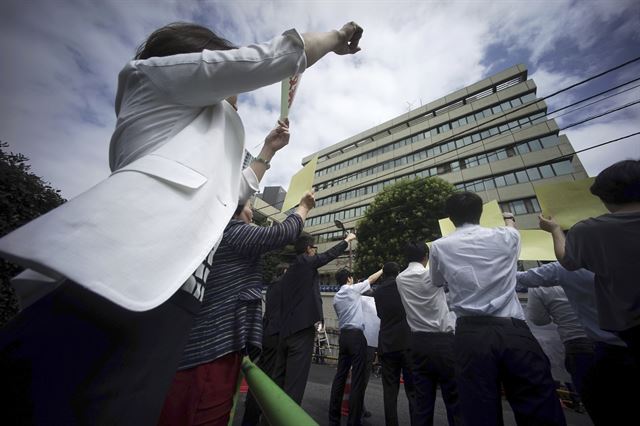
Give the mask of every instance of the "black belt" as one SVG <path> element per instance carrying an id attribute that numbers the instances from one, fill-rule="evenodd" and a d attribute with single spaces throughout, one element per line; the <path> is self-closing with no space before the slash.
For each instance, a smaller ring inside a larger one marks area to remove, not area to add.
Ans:
<path id="1" fill-rule="evenodd" d="M 526 321 L 519 319 L 511 317 L 503 317 L 481 316 L 462 316 L 457 318 L 457 325 L 490 325 L 513 326 L 521 328 L 529 328 Z"/>

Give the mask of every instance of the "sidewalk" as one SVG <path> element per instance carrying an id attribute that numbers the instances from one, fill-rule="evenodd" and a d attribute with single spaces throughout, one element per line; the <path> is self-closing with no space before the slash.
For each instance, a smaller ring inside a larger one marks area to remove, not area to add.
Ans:
<path id="1" fill-rule="evenodd" d="M 331 385 L 335 371 L 334 366 L 312 364 L 310 375 L 306 388 L 302 408 L 322 426 L 328 425 L 328 408 Z M 363 426 L 384 426 L 384 414 L 381 379 L 371 375 L 365 396 L 365 408 L 371 412 L 372 416 L 364 420 Z M 593 426 L 587 414 L 581 414 L 569 409 L 564 409 L 568 426 Z M 401 385 L 398 401 L 398 416 L 400 425 L 409 425 L 408 403 Z M 441 397 L 436 400 L 435 425 L 447 426 L 446 412 Z M 507 402 L 503 400 L 503 413 L 505 426 L 516 426 L 513 414 Z M 240 426 L 244 408 L 244 396 L 241 396 L 236 417 L 233 426 Z M 346 418 L 343 418 L 343 424 L 346 424 Z"/>

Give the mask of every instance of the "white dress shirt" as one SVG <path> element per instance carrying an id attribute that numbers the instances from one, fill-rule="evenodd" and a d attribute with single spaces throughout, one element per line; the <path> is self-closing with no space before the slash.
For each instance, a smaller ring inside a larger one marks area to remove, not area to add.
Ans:
<path id="1" fill-rule="evenodd" d="M 378 346 L 379 333 L 381 320 L 377 315 L 377 311 L 375 303 L 374 297 L 370 296 L 361 296 L 364 325 L 364 334 L 367 342 L 367 346 L 377 348 Z"/>
<path id="2" fill-rule="evenodd" d="M 207 51 L 130 61 L 119 74 L 116 102 L 117 124 L 111 140 L 109 158 L 112 175 L 84 193 L 0 239 L 0 256 L 56 280 L 67 278 L 129 310 L 146 311 L 163 303 L 183 285 L 217 245 L 240 199 L 246 199 L 256 188 L 241 179 L 245 129 L 239 116 L 224 98 L 274 83 L 305 70 L 304 39 L 293 29 L 269 42 L 230 50 Z M 33 279 L 39 276 L 32 273 L 28 276 Z"/>
<path id="3" fill-rule="evenodd" d="M 527 320 L 538 326 L 543 326 L 552 323 L 556 324 L 558 333 L 562 342 L 565 343 L 575 339 L 588 339 L 585 330 L 570 304 L 565 293 L 561 287 L 556 286 L 554 287 L 536 287 L 528 290 L 528 298 L 526 310 L 526 314 Z"/>
<path id="4" fill-rule="evenodd" d="M 429 269 L 417 262 L 410 262 L 407 268 L 396 277 L 397 288 L 405 311 L 407 322 L 412 332 L 452 332 L 455 328 L 455 314 L 448 309 L 444 287 L 437 287 L 432 284 Z"/>
<path id="5" fill-rule="evenodd" d="M 371 288 L 368 280 L 359 283 L 342 285 L 334 297 L 333 305 L 338 317 L 339 329 L 354 329 L 365 330 L 365 320 L 362 307 L 362 294 Z"/>
<path id="6" fill-rule="evenodd" d="M 515 292 L 517 259 L 520 251 L 520 237 L 517 229 L 510 227 L 488 228 L 473 224 L 465 224 L 449 235 L 433 242 L 430 255 L 431 277 L 434 285 L 441 286 L 448 285 L 452 310 L 459 316 L 483 316 L 510 317 L 525 320 L 524 312 Z"/>
<path id="7" fill-rule="evenodd" d="M 593 340 L 619 346 L 626 346 L 622 340 L 613 333 L 600 328 L 598 320 L 598 312 L 596 302 L 594 274 L 586 269 L 579 269 L 575 271 L 568 271 L 557 262 L 553 262 L 522 272 L 517 272 L 517 282 L 519 286 L 530 287 L 539 287 L 561 286 L 565 293 L 568 300 L 585 330 L 586 334 Z"/>

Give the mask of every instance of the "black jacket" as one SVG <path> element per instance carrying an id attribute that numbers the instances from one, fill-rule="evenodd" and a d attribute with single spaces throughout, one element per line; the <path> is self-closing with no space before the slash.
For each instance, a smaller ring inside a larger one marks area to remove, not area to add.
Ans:
<path id="1" fill-rule="evenodd" d="M 374 297 L 378 316 L 381 320 L 379 335 L 378 347 L 381 353 L 387 353 L 405 350 L 409 348 L 410 329 L 407 323 L 405 311 L 400 298 L 395 278 L 386 278 L 379 284 L 375 286 Z"/>
<path id="2" fill-rule="evenodd" d="M 318 321 L 323 320 L 322 302 L 320 293 L 319 280 L 317 269 L 338 257 L 348 246 L 348 242 L 343 241 L 323 253 L 312 256 L 304 254 L 298 255 L 281 280 L 281 317 L 280 338 L 286 337 L 298 331 L 312 326 Z"/>

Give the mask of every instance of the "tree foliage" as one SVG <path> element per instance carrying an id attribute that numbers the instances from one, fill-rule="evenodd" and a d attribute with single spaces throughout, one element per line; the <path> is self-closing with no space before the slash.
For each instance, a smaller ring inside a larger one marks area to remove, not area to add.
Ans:
<path id="1" fill-rule="evenodd" d="M 383 189 L 376 197 L 357 226 L 358 243 L 355 266 L 355 275 L 366 276 L 378 270 L 385 262 L 394 261 L 405 267 L 403 251 L 405 243 L 410 240 L 433 241 L 441 236 L 438 224 L 438 219 L 445 217 L 444 208 L 445 201 L 455 190 L 454 186 L 437 177 L 427 178 L 405 179 Z"/>
<path id="2" fill-rule="evenodd" d="M 21 154 L 15 154 L 7 151 L 8 144 L 0 141 L 0 237 L 4 235 L 65 202 L 59 192 L 41 178 L 31 172 L 27 157 Z M 17 303 L 13 290 L 9 284 L 9 279 L 20 271 L 19 267 L 4 261 L 0 259 L 0 277 L 2 281 L 0 288 L 0 326 L 10 319 L 17 311 Z"/>

